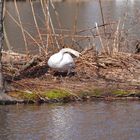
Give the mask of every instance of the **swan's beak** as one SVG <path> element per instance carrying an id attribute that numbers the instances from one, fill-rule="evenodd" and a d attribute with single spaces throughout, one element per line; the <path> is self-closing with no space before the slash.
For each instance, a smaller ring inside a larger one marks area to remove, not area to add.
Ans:
<path id="1" fill-rule="evenodd" d="M 82 55 L 82 53 L 79 53 L 79 57 L 83 56 Z"/>

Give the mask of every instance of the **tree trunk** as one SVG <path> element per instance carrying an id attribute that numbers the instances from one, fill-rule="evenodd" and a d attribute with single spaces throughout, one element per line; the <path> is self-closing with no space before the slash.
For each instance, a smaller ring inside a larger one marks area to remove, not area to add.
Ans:
<path id="1" fill-rule="evenodd" d="M 0 94 L 4 93 L 4 81 L 2 71 L 2 62 L 1 61 L 2 55 L 1 50 L 2 52 L 3 42 L 3 37 L 4 39 L 3 30 L 3 10 L 4 0 L 0 0 Z"/>
<path id="2" fill-rule="evenodd" d="M 23 102 L 22 100 L 18 100 L 13 98 L 6 94 L 5 93 L 5 86 L 4 81 L 5 83 L 2 71 L 2 54 L 3 42 L 4 38 L 3 29 L 3 18 L 4 20 L 3 13 L 4 15 L 3 11 L 4 7 L 4 1 L 6 0 L 0 0 L 0 104 L 10 104 L 12 103 Z"/>
<path id="3" fill-rule="evenodd" d="M 6 94 L 5 93 L 5 87 L 4 84 L 5 86 L 4 81 L 2 70 L 2 54 L 3 42 L 4 38 L 3 29 L 3 14 L 4 4 L 4 0 L 0 0 L 0 104 L 4 104 L 9 103 L 14 101 L 15 100 Z"/>

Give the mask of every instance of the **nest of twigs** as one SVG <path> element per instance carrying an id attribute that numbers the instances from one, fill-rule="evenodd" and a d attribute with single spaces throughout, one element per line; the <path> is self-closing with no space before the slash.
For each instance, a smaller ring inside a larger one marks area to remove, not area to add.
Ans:
<path id="1" fill-rule="evenodd" d="M 98 54 L 92 47 L 81 52 L 82 54 L 79 58 L 75 60 L 76 62 L 76 68 L 75 68 L 73 77 L 78 77 L 79 80 L 86 79 L 91 80 L 97 78 L 103 78 L 107 80 L 111 80 L 116 81 L 120 80 L 123 81 L 131 81 L 139 83 L 140 81 L 140 55 L 138 54 L 119 53 L 119 52 L 113 55 L 109 55 L 104 53 Z M 16 80 L 24 78 L 37 78 L 49 76 L 51 75 L 53 77 L 52 73 L 49 72 L 49 68 L 47 64 L 47 59 L 48 61 L 49 56 L 35 56 L 33 57 L 19 54 L 15 53 L 4 53 L 3 62 L 3 70 L 4 74 L 7 79 L 16 79 Z"/>

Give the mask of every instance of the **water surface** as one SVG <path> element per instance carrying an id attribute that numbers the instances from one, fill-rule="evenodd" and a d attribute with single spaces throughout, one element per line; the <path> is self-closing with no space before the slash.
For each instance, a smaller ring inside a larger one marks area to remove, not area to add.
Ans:
<path id="1" fill-rule="evenodd" d="M 61 105 L 43 105 L 39 106 L 33 105 L 28 105 L 6 106 L 0 106 L 0 139 L 3 140 L 20 140 L 18 139 L 27 140 L 140 140 L 140 102 L 135 101 L 131 102 L 124 101 L 118 102 L 109 102 L 99 101 L 101 102 L 80 103 L 76 103 Z"/>

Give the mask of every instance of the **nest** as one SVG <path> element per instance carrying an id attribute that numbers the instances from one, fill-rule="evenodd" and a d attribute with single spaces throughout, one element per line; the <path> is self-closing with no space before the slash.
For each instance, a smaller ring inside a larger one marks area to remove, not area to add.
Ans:
<path id="1" fill-rule="evenodd" d="M 101 78 L 108 80 L 119 81 L 131 81 L 139 83 L 140 81 L 140 56 L 139 54 L 119 53 L 119 52 L 113 55 L 109 55 L 104 53 L 98 54 L 93 48 L 89 48 L 82 51 L 82 55 L 77 59 L 75 60 L 76 64 L 76 67 L 74 71 L 75 73 L 72 78 L 76 77 L 80 80 L 86 79 L 91 80 L 96 78 L 100 79 Z M 49 56 L 32 56 L 34 57 L 19 54 L 15 53 L 4 53 L 2 61 L 3 61 L 3 72 L 5 76 L 8 80 L 11 79 L 33 78 L 36 78 L 45 77 L 50 80 L 49 76 L 55 77 L 49 72 L 49 68 L 47 64 L 47 63 Z"/>

